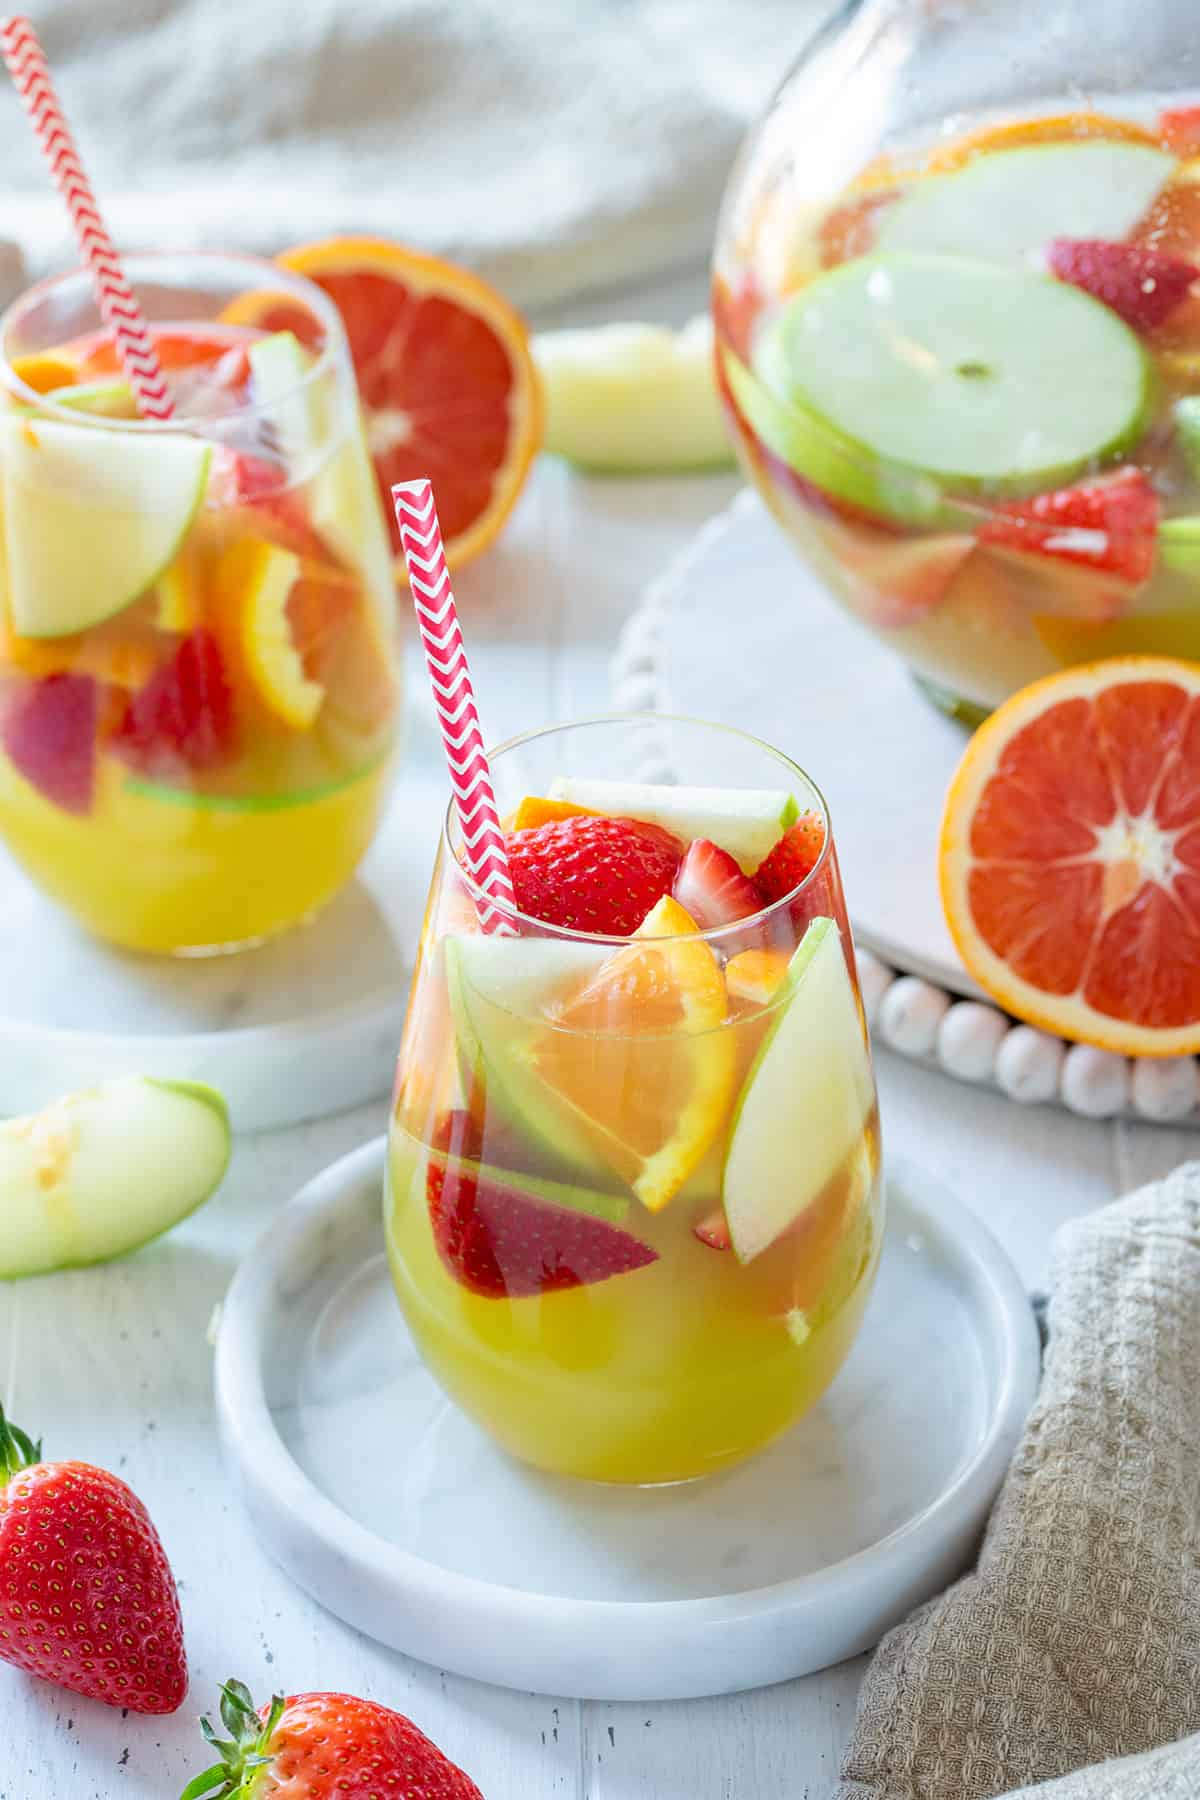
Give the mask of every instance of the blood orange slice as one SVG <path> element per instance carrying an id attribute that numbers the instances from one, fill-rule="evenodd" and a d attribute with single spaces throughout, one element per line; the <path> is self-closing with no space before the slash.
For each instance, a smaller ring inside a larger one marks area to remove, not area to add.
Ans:
<path id="1" fill-rule="evenodd" d="M 460 566 L 490 544 L 514 505 L 542 436 L 542 400 L 523 320 L 495 290 L 464 269 L 380 238 L 340 237 L 287 250 L 278 262 L 316 282 L 337 305 L 346 329 L 400 577 L 404 576 L 390 495 L 392 483 L 427 475 L 432 480 L 451 566 Z M 270 331 L 289 329 L 311 347 L 313 319 L 279 293 L 264 292 L 238 301 L 236 320 Z"/>
<path id="2" fill-rule="evenodd" d="M 970 742 L 950 789 L 942 829 L 939 876 L 947 922 L 967 969 L 1010 1013 L 1065 1036 L 1126 1054 L 1168 1056 L 1200 1051 L 1200 665 L 1169 658 L 1124 657 L 1063 671 L 1025 688 L 994 713 Z"/>

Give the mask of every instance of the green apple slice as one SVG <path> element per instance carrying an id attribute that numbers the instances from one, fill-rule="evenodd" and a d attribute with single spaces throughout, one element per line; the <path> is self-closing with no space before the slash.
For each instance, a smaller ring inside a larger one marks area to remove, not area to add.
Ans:
<path id="1" fill-rule="evenodd" d="M 1173 409 L 1173 413 L 1180 444 L 1192 474 L 1200 480 L 1200 395 L 1188 395 L 1177 401 Z"/>
<path id="2" fill-rule="evenodd" d="M 483 1085 L 488 1103 L 532 1143 L 568 1168 L 595 1176 L 604 1170 L 596 1149 L 595 1129 L 578 1117 L 570 1103 L 549 1089 L 537 1070 L 534 1054 L 538 1037 L 549 1029 L 548 1010 L 558 998 L 585 983 L 609 953 L 606 949 L 569 941 L 479 936 L 448 937 L 443 944 L 444 967 L 464 1086 Z"/>
<path id="3" fill-rule="evenodd" d="M 686 844 L 697 838 L 707 838 L 734 857 L 748 874 L 753 872 L 800 813 L 795 797 L 789 791 L 659 785 L 586 778 L 556 777 L 547 797 L 600 813 L 655 824 L 679 837 Z"/>
<path id="4" fill-rule="evenodd" d="M 813 919 L 790 962 L 771 1025 L 748 1072 L 734 1115 L 723 1174 L 723 1204 L 736 1256 L 747 1263 L 771 1245 L 820 1195 L 861 1137 L 873 1105 L 873 1086 L 860 1015 L 847 970 L 838 928 L 831 918 Z"/>
<path id="5" fill-rule="evenodd" d="M 593 328 L 546 332 L 534 337 L 532 349 L 542 380 L 546 406 L 545 449 L 588 468 L 613 472 L 684 471 L 725 466 L 733 459 L 713 376 L 713 330 L 709 315 L 699 315 L 678 331 L 643 323 L 613 323 Z"/>
<path id="6" fill-rule="evenodd" d="M 1111 309 L 1070 284 L 1020 268 L 937 254 L 875 254 L 842 265 L 798 293 L 765 334 L 756 356 L 757 374 L 782 404 L 816 414 L 870 457 L 963 493 L 1018 494 L 1068 482 L 1082 470 L 1125 449 L 1142 433 L 1153 391 L 1152 364 L 1136 336 Z M 798 440 L 791 450 L 799 473 L 819 478 L 802 464 L 803 446 Z"/>
<path id="7" fill-rule="evenodd" d="M 862 444 L 851 441 L 827 420 L 819 417 L 789 391 L 786 405 L 727 348 L 721 351 L 726 378 L 740 413 L 768 451 L 825 493 L 871 512 L 917 527 L 935 525 L 943 516 L 944 500 L 940 486 L 927 475 L 877 458 Z"/>
<path id="8" fill-rule="evenodd" d="M 1161 521 L 1158 530 L 1158 547 L 1162 560 L 1168 568 L 1195 577 L 1200 576 L 1200 514 L 1170 518 Z"/>
<path id="9" fill-rule="evenodd" d="M 211 456 L 210 445 L 182 434 L 138 435 L 100 426 L 81 426 L 11 416 L 0 420 L 0 458 L 9 604 L 13 627 L 22 636 L 41 638 L 68 635 L 88 629 L 119 612 L 149 589 L 173 559 L 203 502 Z"/>
<path id="10" fill-rule="evenodd" d="M 390 553 L 375 475 L 368 451 L 360 412 L 333 376 L 313 378 L 314 361 L 291 331 L 283 331 L 253 342 L 248 351 L 256 399 L 269 410 L 285 460 L 296 483 L 308 482 L 312 525 L 347 564 L 362 570 L 378 605 L 383 605 L 394 592 Z M 338 414 L 341 406 L 353 407 L 353 416 L 347 423 Z"/>
<path id="11" fill-rule="evenodd" d="M 1177 164 L 1174 157 L 1152 146 L 1128 142 L 1091 140 L 1026 146 L 980 154 L 956 172 L 919 179 L 898 202 L 880 211 L 875 239 L 878 250 L 939 252 L 1003 261 L 1041 256 L 1053 238 L 1124 240 L 1145 213 Z"/>
<path id="12" fill-rule="evenodd" d="M 66 386 L 53 390 L 46 398 L 54 404 L 94 416 L 125 420 L 136 420 L 139 416 L 131 387 L 124 381 L 98 381 L 89 383 Z"/>
<path id="13" fill-rule="evenodd" d="M 102 1261 L 124 1254 L 168 1230 L 209 1198 L 222 1180 L 230 1157 L 231 1137 L 226 1103 L 216 1091 L 204 1085 L 134 1076 L 116 1079 L 59 1099 L 36 1114 L 0 1123 L 0 1278 L 11 1279 Z"/>
<path id="14" fill-rule="evenodd" d="M 497 1166 L 434 1151 L 430 1153 L 431 1160 L 450 1170 L 486 1186 L 516 1189 L 524 1196 L 564 1209 L 584 1213 L 617 1226 L 627 1219 L 631 1205 L 630 1200 L 621 1196 L 526 1174 L 503 1170 Z"/>

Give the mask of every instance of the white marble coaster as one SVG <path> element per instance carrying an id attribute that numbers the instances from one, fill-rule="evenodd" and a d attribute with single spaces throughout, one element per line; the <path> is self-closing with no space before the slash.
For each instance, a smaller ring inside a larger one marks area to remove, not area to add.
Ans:
<path id="1" fill-rule="evenodd" d="M 217 1402 L 227 1460 L 266 1551 L 325 1606 L 371 1636 L 439 1667 L 505 1686 L 580 1697 L 651 1700 L 737 1691 L 812 1671 L 860 1651 L 962 1569 L 987 1514 L 1037 1385 L 1038 1343 L 1029 1303 L 1005 1254 L 970 1212 L 909 1165 L 889 1169 L 890 1218 L 880 1276 L 858 1344 L 824 1402 L 787 1437 L 740 1470 L 696 1484 L 657 1490 L 610 1488 L 541 1476 L 509 1460 L 441 1394 L 415 1353 L 390 1289 L 379 1213 L 384 1148 L 377 1141 L 325 1170 L 284 1208 L 239 1271 L 225 1305 L 217 1353 Z"/>
<path id="2" fill-rule="evenodd" d="M 430 759 L 406 763 L 384 821 L 356 879 L 316 918 L 255 949 L 203 958 L 143 957 L 111 948 L 87 936 L 66 914 L 46 901 L 0 848 L 0 1116 L 33 1110 L 65 1090 L 127 1072 L 209 1081 L 225 1092 L 237 1130 L 271 1129 L 328 1114 L 385 1095 L 391 1083 L 421 915 L 444 798 L 444 776 Z"/>

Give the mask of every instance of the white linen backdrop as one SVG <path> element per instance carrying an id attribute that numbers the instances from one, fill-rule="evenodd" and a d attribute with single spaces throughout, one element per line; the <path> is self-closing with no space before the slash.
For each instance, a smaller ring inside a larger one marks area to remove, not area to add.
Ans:
<path id="1" fill-rule="evenodd" d="M 270 251 L 336 231 L 376 231 L 464 260 L 528 307 L 622 284 L 701 260 L 711 241 L 721 188 L 743 132 L 831 5 L 826 0 L 291 0 L 43 0 L 33 13 L 64 104 L 113 234 L 127 248 L 212 246 Z M 0 84 L 0 235 L 21 248 L 33 274 L 67 266 L 74 258 L 63 216 L 14 95 Z M 21 279 L 19 257 L 0 257 L 0 301 Z"/>

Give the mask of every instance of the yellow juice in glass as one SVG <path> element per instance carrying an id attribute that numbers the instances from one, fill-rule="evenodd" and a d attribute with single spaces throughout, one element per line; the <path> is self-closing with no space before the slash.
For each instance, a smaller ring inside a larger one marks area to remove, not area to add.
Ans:
<path id="1" fill-rule="evenodd" d="M 52 337 L 64 318 L 87 324 L 86 282 L 77 275 L 35 290 L 11 310 L 3 325 L 5 409 L 0 421 L 3 605 L 0 611 L 0 834 L 39 886 L 97 935 L 137 951 L 219 950 L 262 939 L 307 916 L 343 887 L 369 844 L 388 784 L 400 701 L 388 543 L 362 436 L 341 326 L 327 299 L 306 283 L 244 258 L 135 258 L 176 416 L 166 424 L 140 421 L 108 337 L 92 329 Z M 280 329 L 237 323 L 247 294 L 277 286 Z"/>
<path id="2" fill-rule="evenodd" d="M 687 1481 L 742 1461 L 808 1412 L 834 1377 L 856 1334 L 874 1275 L 881 1239 L 878 1123 L 844 904 L 821 809 L 821 855 L 795 892 L 753 914 L 697 929 L 709 899 L 689 878 L 699 840 L 677 835 L 681 871 L 638 929 L 619 939 L 557 929 L 525 916 L 518 936 L 484 935 L 449 847 L 439 857 L 400 1060 L 390 1145 L 385 1221 L 395 1287 L 418 1350 L 443 1388 L 514 1456 L 549 1471 L 624 1484 Z M 691 756 L 737 748 L 748 769 L 789 782 L 788 788 L 740 791 L 760 811 L 758 847 L 738 835 L 752 869 L 796 803 L 815 794 L 800 773 L 738 735 L 692 724 L 678 729 Z M 549 738 L 596 766 L 624 727 L 604 721 L 527 741 L 514 760 L 550 754 Z M 689 789 L 622 789 L 664 820 Z M 620 833 L 648 823 L 609 813 Z"/>

